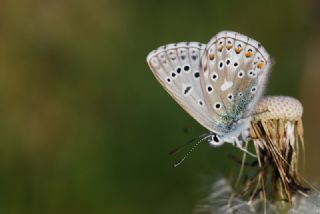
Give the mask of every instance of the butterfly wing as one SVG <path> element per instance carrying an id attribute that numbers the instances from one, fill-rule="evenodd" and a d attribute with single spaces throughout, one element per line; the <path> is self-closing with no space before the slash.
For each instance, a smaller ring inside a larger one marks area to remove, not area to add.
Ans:
<path id="1" fill-rule="evenodd" d="M 163 46 L 149 53 L 147 57 L 147 63 L 155 76 L 164 88 L 174 99 L 186 111 L 196 120 L 202 125 L 211 131 L 214 123 L 205 103 L 200 80 L 200 59 L 204 52 L 206 45 L 196 42 L 180 42 L 182 43 L 171 44 Z"/>
<path id="2" fill-rule="evenodd" d="M 249 122 L 248 118 L 254 109 L 256 103 L 262 95 L 269 72 L 271 62 L 268 54 L 260 43 L 248 37 L 235 32 L 227 31 L 219 33 L 210 40 L 202 57 L 201 62 L 201 83 L 205 100 L 208 110 L 211 114 L 214 121 L 218 121 L 216 127 L 212 127 L 219 133 L 225 135 L 238 135 L 244 127 L 242 126 L 247 126 Z"/>

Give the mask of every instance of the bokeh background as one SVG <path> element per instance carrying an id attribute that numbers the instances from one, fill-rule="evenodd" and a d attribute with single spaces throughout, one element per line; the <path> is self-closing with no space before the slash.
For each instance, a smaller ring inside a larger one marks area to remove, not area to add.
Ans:
<path id="1" fill-rule="evenodd" d="M 196 203 L 205 196 L 215 176 L 230 176 L 232 169 L 240 167 L 227 157 L 237 152 L 229 145 L 214 149 L 207 145 L 201 145 L 181 167 L 173 168 L 172 164 L 177 157 L 169 157 L 168 151 L 206 131 L 171 100 L 152 75 L 145 61 L 148 52 L 163 44 L 182 41 L 200 41 L 206 43 L 213 35 L 222 30 L 234 30 L 255 38 L 263 44 L 276 61 L 266 94 L 280 94 L 294 96 L 301 100 L 305 108 L 304 119 L 307 156 L 306 177 L 311 181 L 319 181 L 320 175 L 319 161 L 320 143 L 320 5 L 318 0 L 224 1 L 119 0 L 66 1 L 58 0 L 1 0 L 0 5 L 0 204 L 0 213 L 59 213 L 63 214 L 76 213 L 191 213 Z"/>

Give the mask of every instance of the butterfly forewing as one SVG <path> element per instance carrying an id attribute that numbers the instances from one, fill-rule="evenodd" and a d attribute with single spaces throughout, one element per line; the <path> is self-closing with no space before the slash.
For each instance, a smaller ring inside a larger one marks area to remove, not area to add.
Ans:
<path id="1" fill-rule="evenodd" d="M 269 56 L 262 46 L 254 40 L 248 37 L 235 32 L 227 31 L 219 33 L 211 39 L 206 48 L 205 54 L 202 56 L 201 65 L 201 83 L 206 103 L 214 121 L 218 121 L 218 126 L 213 128 L 219 133 L 228 134 L 241 129 L 234 124 L 241 119 L 249 116 L 256 102 L 262 94 L 267 77 L 270 63 Z"/>
<path id="2" fill-rule="evenodd" d="M 147 60 L 149 66 L 157 79 L 171 96 L 195 119 L 201 124 L 208 129 L 211 130 L 214 123 L 215 123 L 208 110 L 205 104 L 200 79 L 200 61 L 205 49 L 206 45 L 196 42 L 180 42 L 182 43 L 171 44 L 161 47 L 149 53 Z"/>

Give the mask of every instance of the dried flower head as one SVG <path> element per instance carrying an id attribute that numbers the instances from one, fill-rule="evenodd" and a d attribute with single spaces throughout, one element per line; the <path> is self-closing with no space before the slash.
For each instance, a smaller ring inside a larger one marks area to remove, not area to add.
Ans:
<path id="1" fill-rule="evenodd" d="M 305 204 L 313 204 L 304 197 L 310 195 L 309 188 L 304 187 L 304 181 L 299 171 L 300 165 L 299 156 L 304 153 L 303 127 L 301 116 L 302 118 L 303 108 L 300 102 L 296 99 L 284 96 L 268 96 L 261 99 L 257 105 L 252 117 L 251 124 L 246 141 L 253 144 L 256 154 L 257 159 L 250 163 L 245 160 L 246 152 L 244 155 L 240 172 L 242 172 L 233 188 L 223 179 L 215 183 L 212 189 L 212 193 L 203 204 L 198 207 L 197 211 L 201 213 L 280 213 L 284 212 L 297 213 L 297 210 L 305 209 Z M 318 198 L 318 194 L 317 196 L 308 198 Z M 316 206 L 319 212 L 319 206 Z"/>
<path id="2" fill-rule="evenodd" d="M 253 141 L 256 151 L 260 167 L 262 171 L 267 171 L 270 165 L 272 172 L 273 196 L 274 199 L 291 202 L 293 194 L 298 192 L 305 195 L 308 189 L 302 186 L 301 177 L 299 173 L 299 152 L 301 147 L 304 154 L 303 127 L 301 118 L 302 116 L 303 108 L 300 102 L 296 99 L 284 96 L 269 96 L 263 98 L 258 104 L 255 111 L 255 115 L 251 122 L 250 133 L 250 137 Z M 262 172 L 265 176 L 260 179 L 265 178 L 267 172 Z"/>

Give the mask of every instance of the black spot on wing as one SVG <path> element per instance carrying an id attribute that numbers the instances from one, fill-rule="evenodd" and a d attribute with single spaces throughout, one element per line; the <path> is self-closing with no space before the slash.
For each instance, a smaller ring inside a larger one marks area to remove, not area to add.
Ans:
<path id="1" fill-rule="evenodd" d="M 184 95 L 185 95 L 190 91 L 192 87 L 191 86 L 187 86 L 184 91 Z"/>

